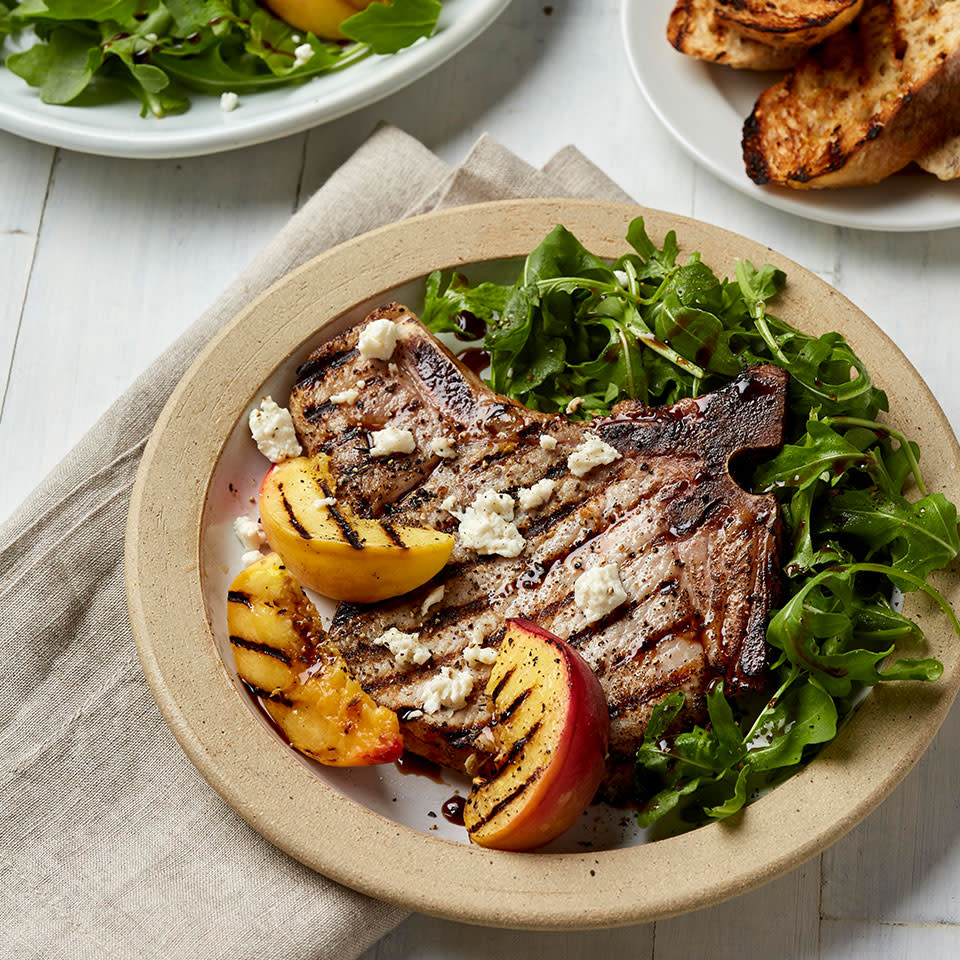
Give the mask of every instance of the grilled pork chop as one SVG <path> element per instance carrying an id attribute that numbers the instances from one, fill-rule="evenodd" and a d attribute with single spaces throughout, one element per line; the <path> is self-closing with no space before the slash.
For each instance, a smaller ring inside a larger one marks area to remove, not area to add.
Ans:
<path id="1" fill-rule="evenodd" d="M 459 513 L 489 489 L 513 497 L 543 479 L 554 480 L 553 494 L 540 505 L 517 511 L 516 527 L 527 543 L 517 557 L 479 554 L 458 539 L 449 563 L 431 582 L 407 595 L 373 605 L 340 604 L 330 635 L 365 689 L 380 703 L 399 712 L 407 749 L 472 774 L 492 749 L 490 705 L 483 691 L 491 669 L 464 650 L 497 649 L 508 617 L 530 618 L 575 646 L 595 671 L 607 697 L 612 722 L 610 770 L 628 771 L 653 707 L 676 688 L 687 694 L 687 718 L 701 717 L 709 684 L 722 678 L 727 693 L 740 693 L 760 686 L 765 662 L 765 626 L 777 589 L 779 518 L 774 498 L 746 493 L 729 474 L 730 459 L 744 451 L 776 449 L 782 442 L 786 373 L 773 366 L 754 367 L 717 392 L 656 410 L 624 401 L 609 416 L 586 424 L 533 411 L 493 392 L 459 362 L 404 308 L 391 303 L 314 352 L 300 369 L 289 403 L 300 439 L 308 454 L 329 453 L 338 482 L 337 497 L 358 511 L 380 518 L 383 525 L 426 525 L 456 534 Z M 600 564 L 616 564 L 627 600 L 593 623 L 575 600 L 574 584 L 585 571 Z M 422 714 L 427 688 L 446 667 L 463 672 L 473 683 L 464 707 Z M 379 317 L 397 321 L 400 336 L 390 361 L 364 358 L 356 349 L 361 328 Z M 423 665 L 400 668 L 388 648 L 375 642 L 389 627 L 418 635 L 432 655 Z M 619 458 L 576 477 L 566 459 L 591 433 L 619 452 Z M 413 454 L 371 458 L 370 432 L 389 425 L 412 432 L 417 444 Z M 434 438 L 451 438 L 455 456 L 442 457 L 430 451 Z M 330 399 L 364 381 L 355 405 Z M 424 610 L 425 600 L 442 585 L 442 597 Z"/>

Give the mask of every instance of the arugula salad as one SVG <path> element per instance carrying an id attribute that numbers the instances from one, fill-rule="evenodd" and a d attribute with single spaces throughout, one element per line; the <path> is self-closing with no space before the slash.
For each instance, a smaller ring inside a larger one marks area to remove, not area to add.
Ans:
<path id="1" fill-rule="evenodd" d="M 5 67 L 37 89 L 43 103 L 89 105 L 130 97 L 141 103 L 141 116 L 163 116 L 188 110 L 191 94 L 243 94 L 301 82 L 318 75 L 338 71 L 374 54 L 392 54 L 433 33 L 441 8 L 440 0 L 393 0 L 389 3 L 376 2 L 339 24 L 346 41 L 326 40 L 292 27 L 252 0 L 0 0 L 0 52 L 6 52 Z M 18 39 L 21 52 L 1 51 L 7 37 Z"/>
<path id="2" fill-rule="evenodd" d="M 889 404 L 841 333 L 809 336 L 767 310 L 787 281 L 782 270 L 738 260 L 734 279 L 722 279 L 694 253 L 682 263 L 673 230 L 658 249 L 639 218 L 632 222 L 626 238 L 632 250 L 611 264 L 589 252 L 568 230 L 558 225 L 527 259 L 515 284 L 471 283 L 460 274 L 432 273 L 427 281 L 423 321 L 432 331 L 454 333 L 464 348 L 489 355 L 488 385 L 534 409 L 557 413 L 581 397 L 574 419 L 606 414 L 618 401 L 630 398 L 655 407 L 716 389 L 752 364 L 773 363 L 790 372 L 785 446 L 740 481 L 757 493 L 773 493 L 781 504 L 785 545 L 782 604 L 772 615 L 766 635 L 771 652 L 767 689 L 759 696 L 727 698 L 719 681 L 707 694 L 707 723 L 678 731 L 685 694 L 674 691 L 654 709 L 635 762 L 640 825 L 672 831 L 737 812 L 764 789 L 786 779 L 836 735 L 868 686 L 892 680 L 936 681 L 943 671 L 939 661 L 919 656 L 890 660 L 896 642 L 922 643 L 920 627 L 896 609 L 893 594 L 920 590 L 933 598 L 960 636 L 960 624 L 946 600 L 925 580 L 930 572 L 945 566 L 960 553 L 957 508 L 943 494 L 927 492 L 920 469 L 918 445 L 877 417 Z"/>

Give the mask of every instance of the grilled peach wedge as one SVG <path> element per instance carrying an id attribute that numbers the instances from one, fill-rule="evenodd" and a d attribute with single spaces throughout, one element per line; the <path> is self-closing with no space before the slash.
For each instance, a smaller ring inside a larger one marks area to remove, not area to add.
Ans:
<path id="1" fill-rule="evenodd" d="M 330 39 L 344 39 L 339 27 L 342 22 L 367 7 L 372 0 L 265 0 L 266 4 L 275 15 L 297 29 L 312 33 L 318 37 Z"/>
<path id="2" fill-rule="evenodd" d="M 445 564 L 454 546 L 454 537 L 429 528 L 396 527 L 384 521 L 356 517 L 348 506 L 335 503 L 335 484 L 326 455 L 293 458 L 274 465 L 265 476 L 259 492 L 259 507 L 262 525 L 271 548 L 279 553 L 299 583 L 335 600 L 370 603 L 401 595 L 429 581 Z"/>
<path id="3" fill-rule="evenodd" d="M 364 766 L 394 761 L 402 755 L 403 745 L 396 713 L 373 702 L 350 673 L 345 662 L 325 638 L 315 609 L 275 552 L 252 563 L 235 578 L 228 593 L 227 616 L 229 635 L 239 676 L 257 696 L 292 746 L 325 764 L 335 766 Z"/>
<path id="4" fill-rule="evenodd" d="M 492 728 L 497 751 L 491 776 L 475 780 L 464 811 L 465 826 L 472 842 L 487 847 L 516 851 L 537 848 L 562 834 L 589 805 L 604 775 L 610 728 L 606 699 L 595 674 L 575 649 L 530 621 L 515 619 L 507 621 L 507 629 L 485 691 L 492 699 L 495 722 Z"/>

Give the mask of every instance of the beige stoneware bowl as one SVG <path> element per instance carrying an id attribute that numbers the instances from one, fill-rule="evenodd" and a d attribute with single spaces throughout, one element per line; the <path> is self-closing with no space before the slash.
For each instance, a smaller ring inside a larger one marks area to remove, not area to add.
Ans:
<path id="1" fill-rule="evenodd" d="M 806 769 L 732 819 L 670 839 L 646 843 L 635 833 L 595 835 L 592 849 L 572 843 L 547 853 L 513 854 L 474 848 L 442 821 L 425 821 L 422 778 L 399 775 L 396 770 L 325 771 L 291 751 L 264 722 L 236 680 L 224 633 L 225 589 L 237 568 L 240 547 L 229 545 L 229 518 L 239 512 L 256 515 L 249 498 L 266 468 L 246 434 L 245 413 L 268 391 L 284 403 L 296 366 L 316 344 L 387 299 L 402 295 L 415 309 L 425 275 L 434 269 L 456 267 L 475 279 L 534 248 L 556 223 L 563 223 L 597 254 L 613 258 L 626 251 L 626 225 L 641 213 L 654 240 L 675 228 L 684 254 L 698 250 L 717 272 L 732 275 L 735 256 L 781 266 L 789 278 L 775 312 L 807 332 L 843 331 L 890 397 L 895 425 L 922 441 L 927 486 L 960 502 L 960 453 L 950 425 L 919 375 L 891 341 L 857 308 L 810 272 L 756 243 L 707 224 L 635 206 L 568 200 L 529 200 L 484 204 L 431 214 L 376 230 L 323 254 L 279 281 L 226 326 L 196 360 L 168 401 L 147 446 L 133 492 L 126 541 L 127 592 L 133 629 L 146 678 L 175 737 L 209 783 L 253 828 L 306 865 L 366 894 L 430 914 L 487 925 L 550 929 L 590 928 L 652 920 L 716 903 L 767 882 L 818 853 L 864 818 L 900 781 L 933 738 L 960 685 L 960 646 L 948 623 L 925 598 L 908 597 L 907 608 L 927 632 L 928 652 L 944 661 L 944 675 L 937 684 L 891 683 L 873 691 L 838 738 Z M 960 583 L 953 569 L 932 579 L 956 607 L 960 607 Z M 452 792 L 453 780 L 432 790 Z"/>

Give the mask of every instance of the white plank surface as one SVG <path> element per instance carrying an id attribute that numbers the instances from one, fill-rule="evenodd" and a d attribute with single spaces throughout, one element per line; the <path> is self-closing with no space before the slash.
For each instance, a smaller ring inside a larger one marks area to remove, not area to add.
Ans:
<path id="1" fill-rule="evenodd" d="M 0 275 L 3 279 L 0 300 L 0 417 L 20 325 L 23 306 L 34 257 L 55 154 L 53 149 L 0 132 Z M 0 516 L 6 512 L 0 504 Z"/>
<path id="2" fill-rule="evenodd" d="M 750 201 L 695 166 L 659 127 L 632 82 L 621 46 L 617 0 L 554 0 L 550 16 L 540 1 L 516 0 L 499 22 L 457 57 L 424 79 L 381 103 L 301 136 L 216 157 L 168 162 L 130 162 L 58 152 L 0 134 L 0 388 L 6 391 L 0 422 L 0 516 L 7 514 L 143 367 L 205 308 L 310 193 L 385 119 L 406 129 L 453 164 L 487 131 L 532 163 L 541 164 L 558 148 L 572 141 L 642 203 L 715 222 L 774 247 L 836 285 L 893 336 L 927 379 L 954 424 L 960 422 L 960 388 L 953 369 L 960 338 L 955 319 L 960 273 L 960 230 L 928 235 L 870 235 L 802 221 Z M 487 958 L 587 960 L 611 956 L 675 960 L 690 957 L 953 958 L 960 955 L 960 714 L 955 710 L 935 743 L 901 787 L 867 821 L 822 856 L 765 888 L 712 909 L 650 925 L 583 934 L 546 934 L 487 930 L 416 916 L 366 954 L 366 960 Z M 660 10 L 670 5 L 659 0 L 651 5 L 651 29 L 660 29 Z"/>

